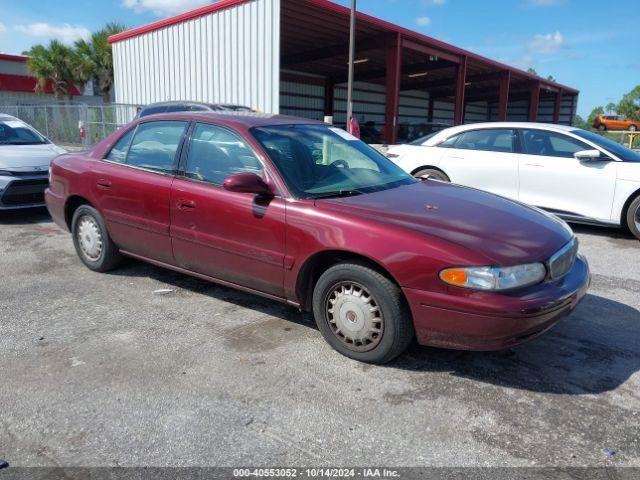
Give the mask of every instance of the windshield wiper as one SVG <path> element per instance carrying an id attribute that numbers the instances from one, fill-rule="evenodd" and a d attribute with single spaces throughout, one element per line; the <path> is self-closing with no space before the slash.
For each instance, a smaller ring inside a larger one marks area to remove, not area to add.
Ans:
<path id="1" fill-rule="evenodd" d="M 339 198 L 355 196 L 365 193 L 364 191 L 356 189 L 341 189 L 341 191 L 324 193 L 313 196 L 313 199 L 334 198 Z"/>

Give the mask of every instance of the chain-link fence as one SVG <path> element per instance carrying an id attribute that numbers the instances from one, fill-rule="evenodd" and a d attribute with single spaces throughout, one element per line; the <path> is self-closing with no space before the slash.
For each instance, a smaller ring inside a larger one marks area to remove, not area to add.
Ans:
<path id="1" fill-rule="evenodd" d="M 15 104 L 13 105 L 0 105 L 0 112 L 14 116 L 31 125 L 55 143 L 61 145 L 89 147 L 93 145 L 114 132 L 123 125 L 129 122 L 136 116 L 137 105 L 119 104 L 93 105 L 81 104 Z"/>

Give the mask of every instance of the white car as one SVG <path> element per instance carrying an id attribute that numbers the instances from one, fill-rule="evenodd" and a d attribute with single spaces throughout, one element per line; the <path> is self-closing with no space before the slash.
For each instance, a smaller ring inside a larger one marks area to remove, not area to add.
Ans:
<path id="1" fill-rule="evenodd" d="M 0 210 L 4 210 L 44 206 L 44 191 L 48 185 L 48 171 L 51 160 L 67 151 L 53 144 L 53 143 L 26 123 L 12 116 L 0 114 Z"/>
<path id="2" fill-rule="evenodd" d="M 448 181 L 484 190 L 547 210 L 571 222 L 626 227 L 640 240 L 640 153 L 623 146 L 600 135 L 573 127 L 550 124 L 499 122 L 465 125 L 449 128 L 415 141 L 410 144 L 390 147 L 386 155 L 406 171 L 418 178 Z"/>

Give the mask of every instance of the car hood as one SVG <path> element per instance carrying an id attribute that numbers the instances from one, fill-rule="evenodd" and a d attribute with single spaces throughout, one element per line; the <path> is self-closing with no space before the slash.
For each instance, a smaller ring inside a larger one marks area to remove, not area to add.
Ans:
<path id="1" fill-rule="evenodd" d="M 66 151 L 53 144 L 42 144 L 40 145 L 0 145 L 0 169 L 8 169 L 27 170 L 32 167 L 37 167 L 47 169 L 51 160 Z"/>
<path id="2" fill-rule="evenodd" d="M 321 208 L 330 209 L 353 215 L 368 217 L 374 221 L 383 222 L 457 244 L 485 257 L 493 265 L 511 265 L 546 260 L 568 242 L 573 236 L 571 229 L 561 220 L 554 216 L 505 198 L 475 189 L 436 181 L 425 181 L 384 191 L 350 197 L 318 200 L 317 205 Z"/>

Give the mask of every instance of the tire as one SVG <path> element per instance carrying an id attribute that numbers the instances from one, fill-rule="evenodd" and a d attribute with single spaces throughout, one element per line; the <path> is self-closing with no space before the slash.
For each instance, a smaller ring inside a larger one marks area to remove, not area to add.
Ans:
<path id="1" fill-rule="evenodd" d="M 436 169 L 427 168 L 416 171 L 413 175 L 416 179 L 433 179 L 445 182 L 450 182 L 449 177 L 443 172 Z"/>
<path id="2" fill-rule="evenodd" d="M 122 258 L 118 248 L 111 239 L 108 233 L 103 219 L 99 212 L 94 208 L 88 205 L 82 205 L 75 210 L 72 220 L 72 233 L 74 245 L 77 253 L 83 263 L 91 270 L 98 272 L 106 272 L 113 269 L 121 262 Z M 84 239 L 80 239 L 84 234 Z"/>
<path id="3" fill-rule="evenodd" d="M 635 125 L 630 125 L 628 129 L 628 130 L 633 132 L 637 131 L 638 127 Z"/>
<path id="4" fill-rule="evenodd" d="M 331 267 L 322 274 L 315 285 L 313 293 L 313 310 L 316 323 L 325 340 L 338 352 L 350 358 L 363 362 L 377 364 L 387 363 L 405 351 L 415 337 L 411 314 L 399 287 L 385 276 L 366 266 L 356 263 L 341 263 Z"/>
<path id="5" fill-rule="evenodd" d="M 632 201 L 627 210 L 626 219 L 626 223 L 628 228 L 635 237 L 640 241 L 640 194 Z"/>
<path id="6" fill-rule="evenodd" d="M 606 125 L 602 124 L 601 123 L 598 127 L 598 130 L 601 131 L 606 131 L 607 129 Z"/>

